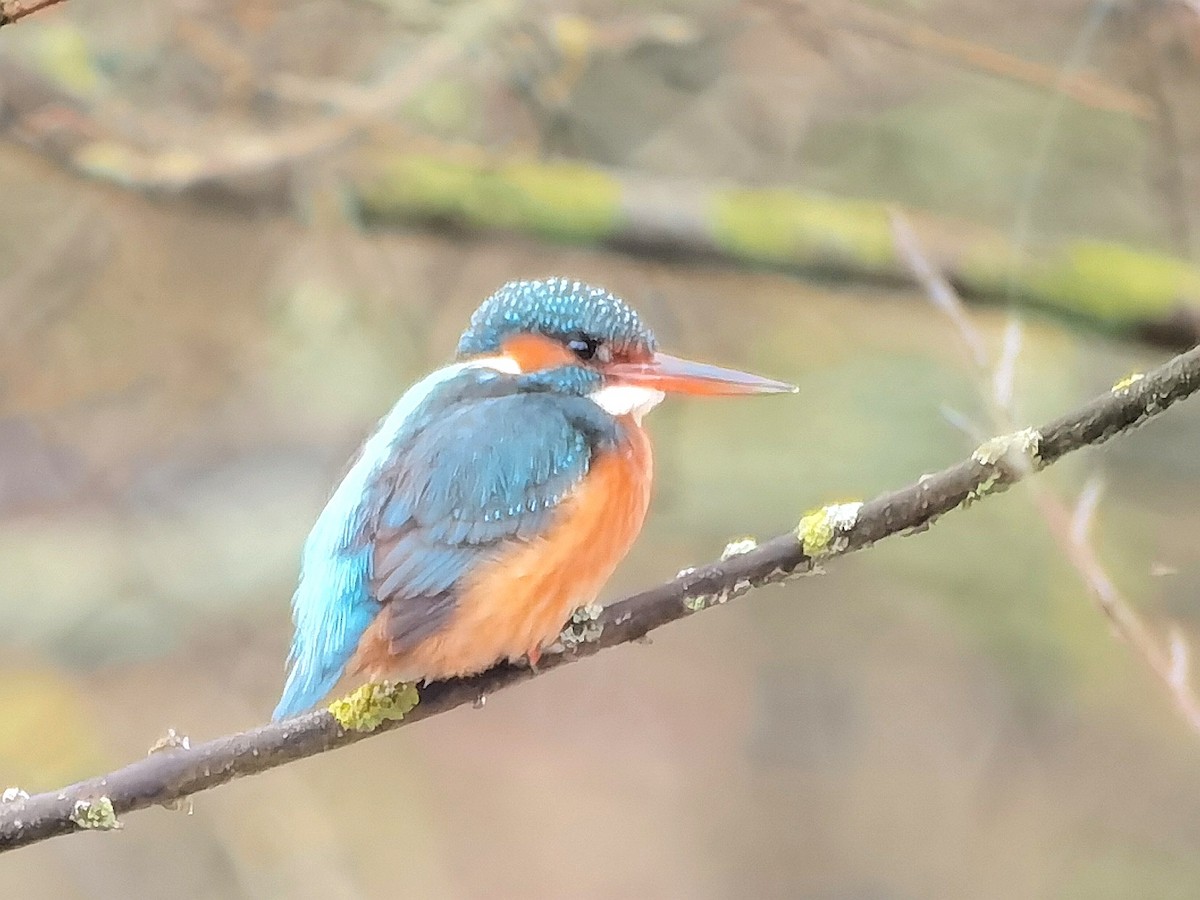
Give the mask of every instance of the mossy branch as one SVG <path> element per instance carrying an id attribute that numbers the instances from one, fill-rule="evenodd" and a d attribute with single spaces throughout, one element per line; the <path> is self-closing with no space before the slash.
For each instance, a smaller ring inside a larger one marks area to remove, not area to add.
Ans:
<path id="1" fill-rule="evenodd" d="M 1174 403 L 1200 391 L 1200 346 L 1039 429 L 1023 429 L 1007 438 L 994 438 L 962 462 L 864 503 L 842 503 L 805 515 L 797 529 L 758 546 L 746 541 L 732 546 L 720 561 L 683 573 L 668 582 L 572 621 L 563 651 L 543 654 L 536 675 L 588 657 L 603 649 L 637 640 L 658 627 L 734 598 L 756 587 L 782 582 L 836 556 L 862 549 L 888 536 L 922 531 L 945 513 L 983 499 L 1081 448 L 1096 445 L 1165 412 Z M 203 790 L 340 747 L 465 705 L 536 676 L 529 668 L 501 664 L 476 677 L 435 683 L 417 690 L 411 686 L 367 686 L 329 708 L 193 746 L 171 741 L 149 756 L 106 775 L 33 796 L 12 788 L 0 798 L 0 852 L 80 830 L 118 828 L 123 814 L 157 804 L 168 805 Z"/>
<path id="2" fill-rule="evenodd" d="M 640 255 L 691 257 L 826 278 L 900 284 L 911 281 L 906 261 L 896 250 L 891 231 L 891 205 L 881 202 L 813 194 L 789 188 L 761 188 L 657 180 L 636 173 L 609 171 L 581 163 L 494 160 L 463 149 L 433 155 L 409 154 L 363 149 L 352 185 L 366 221 L 377 228 L 429 224 L 471 230 L 522 232 L 561 242 L 605 245 Z M 1103 331 L 1136 337 L 1181 351 L 1200 341 L 1200 269 L 1187 261 L 1114 243 L 1080 238 L 1042 245 L 1017 267 L 1018 250 L 1002 236 L 986 228 L 921 216 L 925 231 L 937 236 L 938 266 L 966 299 L 1002 303 L 1012 298 Z"/>
<path id="3" fill-rule="evenodd" d="M 353 91 L 342 112 L 278 128 L 224 133 L 220 140 L 201 141 L 165 120 L 144 114 L 138 131 L 166 136 L 154 147 L 90 109 L 94 101 L 44 73 L 0 62 L 0 79 L 16 87 L 0 98 L 0 119 L 9 123 L 6 134 L 79 174 L 145 194 L 223 201 L 242 208 L 285 207 L 295 199 L 293 176 L 315 160 L 337 156 L 345 164 L 347 193 L 369 225 L 381 229 L 419 225 L 471 231 L 523 233 L 564 243 L 605 246 L 640 255 L 695 258 L 708 263 L 761 267 L 795 274 L 889 284 L 911 283 L 908 267 L 892 241 L 889 205 L 877 201 L 817 195 L 788 187 L 762 188 L 665 178 L 586 163 L 497 158 L 477 149 L 408 139 L 398 152 L 394 133 L 374 134 L 432 75 L 446 70 L 475 39 L 512 15 L 505 0 L 490 0 L 482 25 L 474 13 L 374 85 Z M 918 217 L 917 230 L 935 251 L 937 266 L 966 300 L 1001 302 L 1015 299 L 1107 332 L 1138 337 L 1177 351 L 1200 342 L 1200 267 L 1185 260 L 1116 243 L 1079 238 L 1043 244 L 1023 255 L 1002 235 L 985 227 L 926 214 Z M 45 113 L 69 107 L 70 117 Z"/>

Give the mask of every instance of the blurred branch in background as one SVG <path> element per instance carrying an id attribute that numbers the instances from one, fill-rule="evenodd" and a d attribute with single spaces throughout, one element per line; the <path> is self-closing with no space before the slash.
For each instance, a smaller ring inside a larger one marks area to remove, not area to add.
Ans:
<path id="1" fill-rule="evenodd" d="M 762 4 L 776 13 L 787 26 L 803 26 L 806 17 L 820 16 L 828 25 L 848 29 L 887 43 L 961 67 L 1052 93 L 1060 92 L 1072 101 L 1086 107 L 1129 115 L 1141 121 L 1151 121 L 1155 115 L 1154 102 L 1140 94 L 1124 90 L 1089 74 L 1075 73 L 1065 77 L 1059 68 L 1036 63 L 980 43 L 948 35 L 926 25 L 902 19 L 864 4 L 841 2 L 814 4 L 800 0 L 775 0 Z"/>
<path id="2" fill-rule="evenodd" d="M 1031 496 L 1050 532 L 1096 602 L 1097 608 L 1109 620 L 1112 630 L 1161 683 L 1174 705 L 1192 730 L 1200 735 L 1200 702 L 1191 686 L 1189 670 L 1190 653 L 1181 635 L 1174 631 L 1166 650 L 1151 633 L 1129 602 L 1122 596 L 1103 567 L 1088 535 L 1101 492 L 1099 479 L 1091 479 L 1085 487 L 1072 514 L 1062 500 L 1040 484 L 1031 485 Z M 952 287 L 929 261 L 909 223 L 898 211 L 891 217 L 897 248 L 908 264 L 915 279 L 935 306 L 948 315 L 979 373 L 981 397 L 990 413 L 994 430 L 1010 430 L 1016 426 L 1012 384 L 1020 348 L 1020 329 L 1017 320 L 1011 320 L 1003 349 L 994 365 L 989 361 L 984 338 L 974 324 Z M 1135 385 L 1141 374 L 1126 380 Z"/>
<path id="3" fill-rule="evenodd" d="M 867 502 L 828 506 L 803 516 L 796 531 L 780 535 L 759 546 L 731 545 L 721 561 L 682 573 L 674 580 L 601 609 L 590 607 L 576 614 L 563 632 L 563 652 L 544 654 L 538 668 L 543 672 L 593 655 L 602 649 L 640 639 L 653 629 L 740 596 L 755 587 L 781 582 L 814 569 L 829 558 L 869 547 L 886 537 L 923 531 L 944 514 L 998 492 L 1079 449 L 1099 444 L 1162 413 L 1176 402 L 1200 391 L 1200 348 L 1195 348 L 1149 373 L 1036 430 L 1026 429 L 987 440 L 967 460 Z M 362 690 L 352 693 L 354 714 L 346 716 L 347 700 L 293 719 L 194 746 L 173 738 L 148 757 L 104 776 L 36 796 L 9 787 L 0 803 L 0 850 L 11 849 L 79 830 L 116 828 L 121 814 L 156 804 L 168 804 L 229 781 L 357 742 L 363 738 L 465 705 L 533 677 L 530 669 L 503 664 L 475 677 L 394 691 Z"/>
<path id="4" fill-rule="evenodd" d="M 41 10 L 64 1 L 62 0 L 0 0 L 0 27 L 10 24 Z"/>
<path id="5" fill-rule="evenodd" d="M 467 51 L 512 16 L 519 5 L 504 0 L 476 5 L 450 19 L 442 30 L 368 87 L 330 83 L 279 75 L 267 86 L 266 92 L 298 103 L 327 105 L 333 114 L 310 117 L 301 123 L 267 131 L 222 127 L 216 140 L 210 123 L 201 121 L 189 126 L 109 101 L 85 113 L 78 103 L 74 119 L 55 119 L 50 128 L 39 129 L 36 109 L 21 117 L 36 127 L 16 129 L 23 143 L 89 176 L 148 193 L 177 194 L 204 191 L 261 202 L 288 198 L 291 172 L 297 164 L 343 149 L 365 131 L 384 122 L 432 80 L 452 67 Z M 19 73 L 27 95 L 38 81 L 33 97 L 53 96 L 57 87 L 30 71 Z M 138 144 L 121 123 L 133 123 L 144 144 Z"/>
<path id="6" fill-rule="evenodd" d="M 379 228 L 421 223 L 476 229 L 521 231 L 556 240 L 606 245 L 645 255 L 679 255 L 825 277 L 892 284 L 906 279 L 906 269 L 891 240 L 887 203 L 823 196 L 787 188 L 763 189 L 716 185 L 605 170 L 577 163 L 548 163 L 490 160 L 474 153 L 404 154 L 378 151 L 366 153 L 353 181 L 365 220 Z M 936 237 L 937 258 L 953 283 L 968 298 L 992 302 L 1011 297 L 1109 332 L 1138 337 L 1178 350 L 1200 342 L 1200 269 L 1182 260 L 1105 242 L 1080 239 L 1041 247 L 1013 278 L 1010 262 L 1016 250 L 1008 240 L 987 228 L 922 215 L 923 230 Z"/>
<path id="7" fill-rule="evenodd" d="M 1117 6 L 1116 26 L 1120 34 L 1118 60 L 1127 81 L 1152 104 L 1151 125 L 1155 139 L 1150 145 L 1149 173 L 1156 184 L 1176 253 L 1194 258 L 1200 247 L 1196 211 L 1200 177 L 1192 161 L 1200 147 L 1200 97 L 1196 91 L 1196 73 L 1200 60 L 1200 5 L 1188 0 L 1139 0 Z"/>
<path id="8" fill-rule="evenodd" d="M 27 65 L 3 63 L 0 126 L 9 137 L 82 175 L 146 194 L 239 201 L 250 208 L 293 205 L 297 178 L 306 165 L 333 161 L 347 198 L 366 224 L 379 229 L 426 227 L 523 233 L 568 243 L 609 246 L 638 254 L 676 256 L 852 281 L 894 283 L 907 281 L 907 266 L 894 249 L 885 202 L 815 194 L 788 186 L 758 187 L 600 166 L 586 158 L 565 163 L 533 158 L 510 147 L 484 150 L 465 141 L 415 135 L 406 128 L 406 105 L 438 79 L 471 67 L 480 78 L 499 65 L 509 80 L 520 80 L 495 58 L 533 28 L 523 4 L 500 0 L 454 8 L 397 63 L 385 63 L 367 83 L 284 71 L 265 72 L 231 122 L 164 114 L 115 101 L 112 93 L 86 92 Z M 920 216 L 918 226 L 940 269 L 966 300 L 990 302 L 1015 298 L 1095 328 L 1182 351 L 1200 340 L 1200 268 L 1186 259 L 1186 175 L 1175 172 L 1171 197 L 1181 258 L 1088 238 L 1041 242 L 1027 262 L 1006 237 L 985 226 L 929 215 Z M 902 21 L 853 3 L 814 4 L 798 11 L 790 1 L 766 7 L 778 21 L 803 24 L 815 15 L 819 31 L 855 30 L 1047 89 L 1055 70 Z M 553 72 L 571 82 L 599 44 L 653 37 L 658 46 L 677 42 L 702 44 L 703 28 L 690 30 L 674 19 L 620 31 L 621 40 L 581 17 L 560 17 L 547 24 L 566 72 Z M 1151 101 L 1082 74 L 1060 79 L 1069 98 L 1144 122 Z M 253 80 L 254 59 L 228 41 L 215 54 L 236 81 Z M 279 107 L 268 126 L 254 104 Z M 571 89 L 556 82 L 541 92 L 557 96 Z"/>

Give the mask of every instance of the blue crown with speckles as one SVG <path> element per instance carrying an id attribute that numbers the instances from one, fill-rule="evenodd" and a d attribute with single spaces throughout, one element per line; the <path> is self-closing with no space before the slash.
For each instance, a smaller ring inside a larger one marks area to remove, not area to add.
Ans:
<path id="1" fill-rule="evenodd" d="M 538 333 L 559 339 L 583 335 L 601 340 L 618 352 L 629 351 L 653 352 L 657 345 L 652 331 L 644 325 L 638 314 L 625 301 L 602 288 L 566 278 L 554 278 L 545 280 L 516 281 L 505 284 L 482 303 L 472 316 L 468 329 L 462 335 L 457 350 L 458 358 L 464 358 L 498 352 L 505 338 L 519 333 Z"/>

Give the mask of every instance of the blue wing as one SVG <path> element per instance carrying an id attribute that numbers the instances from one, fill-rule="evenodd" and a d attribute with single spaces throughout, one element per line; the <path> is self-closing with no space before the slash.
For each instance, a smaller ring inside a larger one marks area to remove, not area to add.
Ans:
<path id="1" fill-rule="evenodd" d="M 522 389 L 527 383 L 510 376 L 462 372 L 411 389 L 371 438 L 326 507 L 306 543 L 300 582 L 293 602 L 295 629 L 289 676 L 274 718 L 290 716 L 319 702 L 341 676 L 364 631 L 385 605 L 393 650 L 400 652 L 441 628 L 455 610 L 455 584 L 475 566 L 500 552 L 507 541 L 528 539 L 544 529 L 553 510 L 587 472 L 595 447 L 615 440 L 615 424 L 587 398 Z"/>
<path id="2" fill-rule="evenodd" d="M 455 609 L 455 586 L 474 567 L 501 554 L 511 540 L 527 540 L 547 530 L 552 513 L 588 472 L 594 446 L 612 428 L 593 403 L 581 398 L 526 393 L 465 404 L 450 411 L 415 437 L 397 469 L 373 539 L 372 587 L 374 596 L 387 607 L 387 628 L 393 654 L 404 652 L 445 625 Z"/>

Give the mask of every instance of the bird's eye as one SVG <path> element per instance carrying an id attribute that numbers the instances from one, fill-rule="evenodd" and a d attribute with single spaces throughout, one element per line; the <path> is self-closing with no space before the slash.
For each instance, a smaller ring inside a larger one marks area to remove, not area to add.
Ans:
<path id="1" fill-rule="evenodd" d="M 592 338 L 582 335 L 577 335 L 567 340 L 567 346 L 580 360 L 587 361 L 591 360 L 595 357 L 600 346 L 599 342 Z"/>

